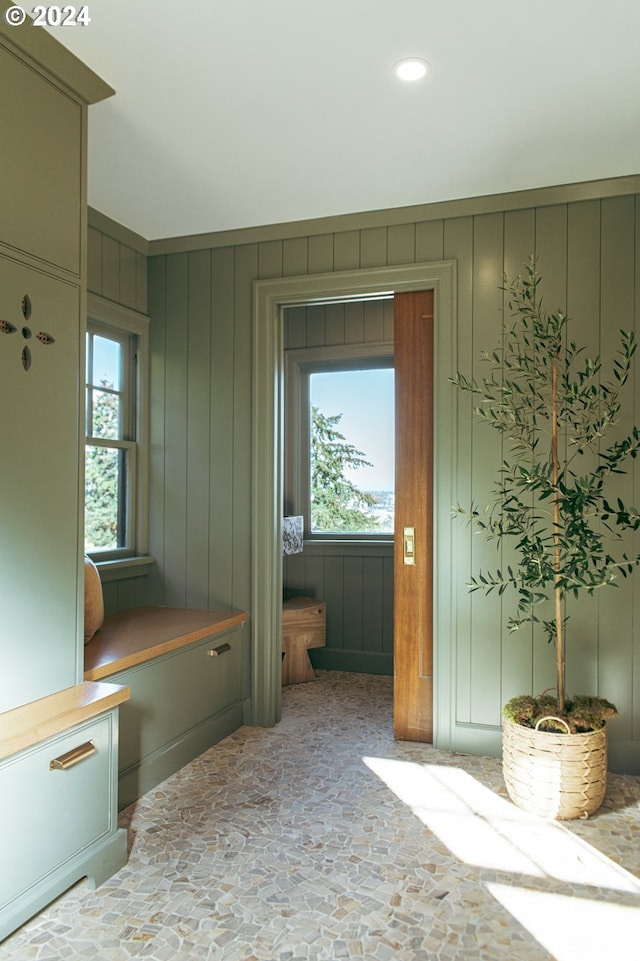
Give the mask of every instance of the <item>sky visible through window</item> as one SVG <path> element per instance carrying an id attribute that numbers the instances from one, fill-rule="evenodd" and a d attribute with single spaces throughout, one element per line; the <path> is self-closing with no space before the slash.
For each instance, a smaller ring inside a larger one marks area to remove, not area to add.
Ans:
<path id="1" fill-rule="evenodd" d="M 338 371 L 314 373 L 310 375 L 310 403 L 328 416 L 343 414 L 337 428 L 374 466 L 348 470 L 347 475 L 362 491 L 394 491 L 394 372 L 392 368 L 381 368 L 352 371 Z"/>
<path id="2" fill-rule="evenodd" d="M 122 349 L 119 343 L 107 338 L 94 335 L 93 340 L 93 360 L 92 383 L 98 385 L 106 382 L 110 387 L 118 388 L 120 384 L 120 366 Z"/>

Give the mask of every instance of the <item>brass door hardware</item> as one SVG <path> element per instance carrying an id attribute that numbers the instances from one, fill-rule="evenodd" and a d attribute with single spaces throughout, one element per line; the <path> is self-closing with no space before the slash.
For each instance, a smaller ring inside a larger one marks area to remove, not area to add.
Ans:
<path id="1" fill-rule="evenodd" d="M 405 565 L 415 565 L 415 527 L 403 527 L 403 559 Z"/>
<path id="2" fill-rule="evenodd" d="M 232 649 L 229 643 L 224 643 L 215 648 L 209 650 L 207 654 L 211 657 L 215 657 L 220 655 Z"/>
<path id="3" fill-rule="evenodd" d="M 50 763 L 50 770 L 65 770 L 74 766 L 97 752 L 97 748 L 92 741 L 88 741 L 54 759 Z"/>

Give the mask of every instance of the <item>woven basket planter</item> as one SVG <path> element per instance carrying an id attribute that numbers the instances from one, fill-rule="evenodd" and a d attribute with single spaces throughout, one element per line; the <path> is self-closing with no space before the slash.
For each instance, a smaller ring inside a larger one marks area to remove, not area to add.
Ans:
<path id="1" fill-rule="evenodd" d="M 505 718 L 503 725 L 503 775 L 509 795 L 514 803 L 526 811 L 545 817 L 560 819 L 586 818 L 599 808 L 605 795 L 607 774 L 607 737 L 606 728 L 582 734 L 565 734 L 541 731 L 521 726 Z"/>

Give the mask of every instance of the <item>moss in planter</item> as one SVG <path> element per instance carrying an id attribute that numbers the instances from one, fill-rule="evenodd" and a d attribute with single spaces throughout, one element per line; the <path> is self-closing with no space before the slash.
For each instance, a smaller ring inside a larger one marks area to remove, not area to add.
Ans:
<path id="1" fill-rule="evenodd" d="M 567 699 L 565 712 L 559 713 L 556 698 L 548 694 L 543 694 L 536 697 L 523 695 L 512 698 L 503 708 L 503 715 L 515 723 L 534 729 L 539 718 L 551 715 L 563 719 L 570 728 L 571 733 L 582 733 L 601 729 L 609 718 L 615 717 L 618 712 L 614 705 L 605 699 L 581 695 Z M 566 733 L 564 725 L 554 720 L 548 720 L 541 725 L 539 730 Z"/>

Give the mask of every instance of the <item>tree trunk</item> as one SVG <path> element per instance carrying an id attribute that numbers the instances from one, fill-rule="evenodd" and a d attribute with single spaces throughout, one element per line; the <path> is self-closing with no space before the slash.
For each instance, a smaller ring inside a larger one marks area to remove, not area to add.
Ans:
<path id="1" fill-rule="evenodd" d="M 560 530 L 560 496 L 558 488 L 559 472 L 558 441 L 558 365 L 559 355 L 555 352 L 552 367 L 552 471 L 554 491 L 553 496 L 553 513 L 554 533 L 553 537 L 554 551 L 555 585 L 554 589 L 555 601 L 556 651 L 558 710 L 561 714 L 565 709 L 565 689 L 564 685 L 565 665 L 563 619 L 563 592 L 559 582 L 561 565 Z"/>

